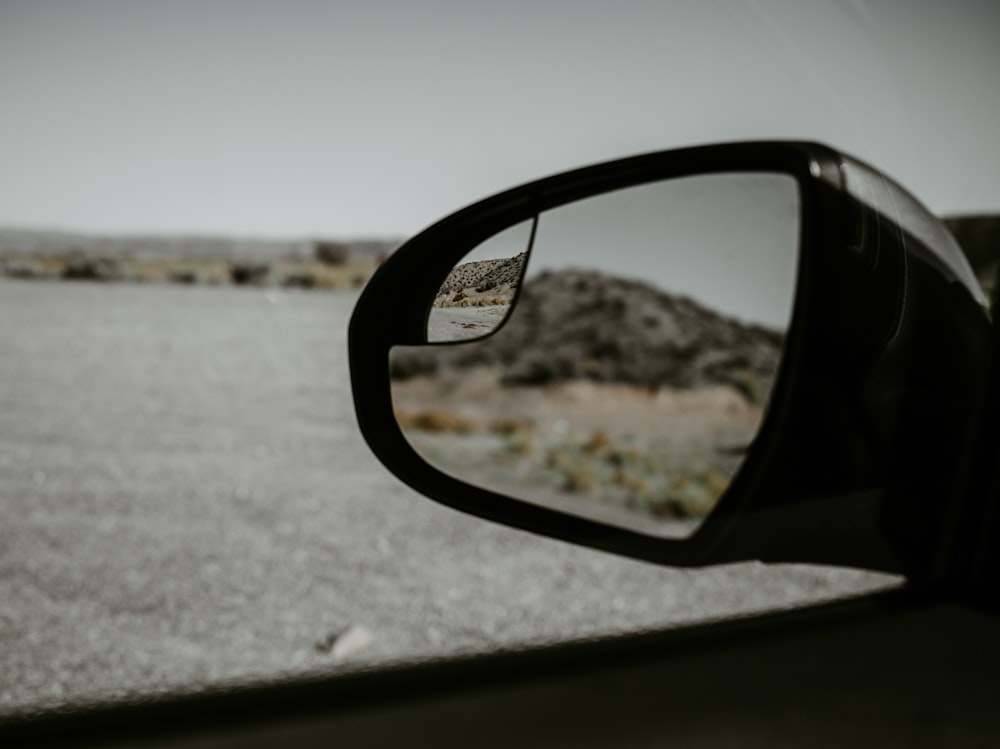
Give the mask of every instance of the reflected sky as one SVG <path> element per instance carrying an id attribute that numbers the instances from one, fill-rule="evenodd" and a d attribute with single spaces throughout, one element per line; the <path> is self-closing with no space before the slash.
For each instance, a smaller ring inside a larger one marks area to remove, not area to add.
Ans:
<path id="1" fill-rule="evenodd" d="M 645 282 L 665 291 L 690 297 L 702 304 L 745 321 L 763 323 L 780 330 L 787 328 L 795 282 L 799 235 L 799 206 L 797 182 L 786 174 L 725 174 L 704 175 L 650 184 L 614 192 L 542 213 L 528 269 L 528 279 L 546 270 L 570 267 L 595 269 L 619 277 Z"/>
<path id="2" fill-rule="evenodd" d="M 790 176 L 771 173 L 724 173 L 682 178 L 636 186 L 568 204 L 541 214 L 526 274 L 528 280 L 544 272 L 571 269 L 596 270 L 610 276 L 643 282 L 670 293 L 691 297 L 703 305 L 746 322 L 761 323 L 781 331 L 788 327 L 798 264 L 799 230 L 799 195 L 796 181 Z M 524 221 L 488 239 L 463 258 L 462 263 L 515 256 L 529 247 L 532 221 Z"/>

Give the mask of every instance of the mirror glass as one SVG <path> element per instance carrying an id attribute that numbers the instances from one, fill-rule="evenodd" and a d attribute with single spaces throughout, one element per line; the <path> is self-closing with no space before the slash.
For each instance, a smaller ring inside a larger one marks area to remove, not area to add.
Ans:
<path id="1" fill-rule="evenodd" d="M 454 267 L 438 290 L 428 313 L 427 338 L 429 342 L 449 342 L 482 338 L 497 329 L 507 317 L 522 280 L 533 221 L 526 221 L 509 228 L 485 240 Z"/>
<path id="2" fill-rule="evenodd" d="M 767 407 L 791 313 L 798 258 L 800 210 L 797 182 L 791 176 L 768 173 L 720 173 L 675 179 L 612 192 L 542 213 L 520 286 L 484 338 L 483 327 L 475 329 L 478 340 L 452 345 L 398 347 L 392 351 L 393 402 L 399 424 L 415 450 L 435 467 L 463 481 L 520 499 L 654 535 L 687 537 L 715 505 L 739 467 Z M 525 267 L 518 241 L 489 259 L 508 269 Z M 530 236 L 530 226 L 514 228 Z"/>

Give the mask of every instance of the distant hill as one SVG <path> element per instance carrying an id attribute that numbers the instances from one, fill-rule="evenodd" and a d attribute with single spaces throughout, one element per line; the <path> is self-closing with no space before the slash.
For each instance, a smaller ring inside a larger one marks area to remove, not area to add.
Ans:
<path id="1" fill-rule="evenodd" d="M 509 321 L 493 335 L 481 341 L 454 346 L 402 350 L 393 356 L 393 375 L 399 378 L 484 365 L 501 365 L 507 384 L 538 384 L 577 379 L 632 384 L 649 387 L 691 388 L 715 384 L 730 384 L 757 401 L 770 389 L 784 339 L 782 333 L 726 317 L 687 298 L 668 294 L 644 283 L 607 276 L 596 271 L 572 270 L 561 272 L 547 272 L 526 283 Z"/>
<path id="2" fill-rule="evenodd" d="M 150 235 L 118 236 L 28 229 L 0 228 L 0 255 L 59 255 L 80 254 L 88 256 L 108 256 L 140 260 L 170 258 L 264 261 L 284 258 L 309 259 L 314 256 L 317 239 L 261 239 L 251 238 Z M 402 241 L 397 239 L 349 239 L 337 241 L 347 249 L 347 258 L 351 260 L 374 260 L 395 250 Z"/>

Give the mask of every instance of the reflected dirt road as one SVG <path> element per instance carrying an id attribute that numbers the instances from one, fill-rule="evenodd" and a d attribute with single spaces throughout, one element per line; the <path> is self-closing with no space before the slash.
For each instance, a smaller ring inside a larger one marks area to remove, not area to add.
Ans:
<path id="1" fill-rule="evenodd" d="M 493 305 L 481 307 L 432 307 L 429 314 L 428 325 L 428 340 L 439 342 L 461 341 L 487 334 L 500 324 L 509 311 L 509 305 Z"/>
<path id="2" fill-rule="evenodd" d="M 888 576 L 805 567 L 769 568 L 756 564 L 701 570 L 663 569 L 557 543 L 469 518 L 425 500 L 397 482 L 373 458 L 361 440 L 351 410 L 344 332 L 355 295 L 223 288 L 12 282 L 0 282 L 0 587 L 0 712 L 46 702 L 197 687 L 222 682 L 339 669 L 394 660 L 649 628 L 798 603 L 889 584 Z M 330 639 L 354 624 L 371 634 L 368 646 L 340 660 L 331 653 Z"/>

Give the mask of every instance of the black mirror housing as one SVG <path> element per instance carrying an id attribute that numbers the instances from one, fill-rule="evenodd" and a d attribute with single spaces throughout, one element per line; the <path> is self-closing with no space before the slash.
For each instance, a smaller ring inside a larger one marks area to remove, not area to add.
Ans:
<path id="1" fill-rule="evenodd" d="M 827 563 L 920 575 L 931 555 L 952 489 L 961 479 L 963 455 L 985 384 L 991 325 L 984 298 L 966 261 L 943 227 L 915 199 L 877 170 L 821 144 L 800 142 L 753 142 L 703 146 L 648 154 L 582 168 L 523 185 L 478 202 L 444 218 L 408 241 L 385 262 L 361 294 L 349 326 L 349 354 L 355 406 L 362 434 L 382 463 L 412 488 L 451 507 L 510 526 L 639 559 L 668 565 L 697 566 L 744 560 Z M 389 354 L 394 346 L 427 344 L 428 303 L 452 268 L 483 239 L 553 208 L 630 186 L 716 172 L 772 172 L 791 176 L 798 184 L 801 216 L 797 286 L 785 351 L 763 424 L 743 463 L 713 512 L 689 539 L 666 539 L 563 513 L 460 481 L 427 464 L 409 445 L 394 416 L 390 392 Z"/>

